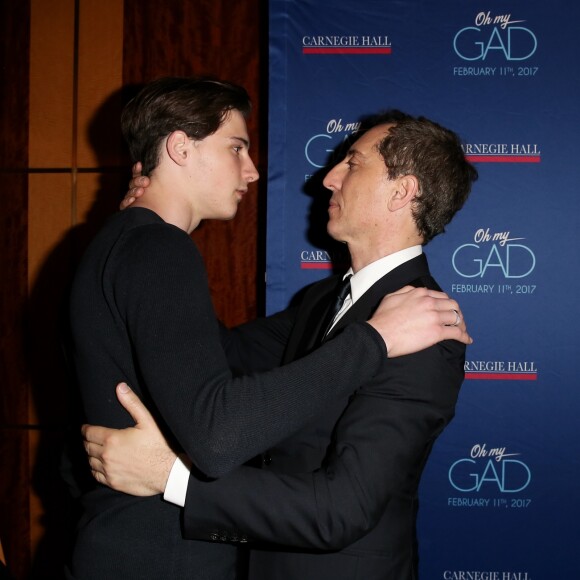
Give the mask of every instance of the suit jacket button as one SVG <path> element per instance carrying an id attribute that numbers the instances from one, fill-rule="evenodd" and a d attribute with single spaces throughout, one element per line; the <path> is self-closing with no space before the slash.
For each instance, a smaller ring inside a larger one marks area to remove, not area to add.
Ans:
<path id="1" fill-rule="evenodd" d="M 263 464 L 267 466 L 271 464 L 272 460 L 271 454 L 267 453 L 265 455 L 264 453 L 262 460 L 263 460 Z"/>
<path id="2" fill-rule="evenodd" d="M 209 539 L 215 541 L 217 541 L 219 539 L 219 535 L 217 533 L 213 532 L 209 534 Z"/>

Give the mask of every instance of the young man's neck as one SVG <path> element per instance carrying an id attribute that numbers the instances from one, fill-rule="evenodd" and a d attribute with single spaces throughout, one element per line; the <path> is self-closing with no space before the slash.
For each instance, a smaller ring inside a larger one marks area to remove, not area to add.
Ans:
<path id="1" fill-rule="evenodd" d="M 199 225 L 200 220 L 194 218 L 192 209 L 183 200 L 177 192 L 167 193 L 168 188 L 163 186 L 158 179 L 151 177 L 151 184 L 147 189 L 146 194 L 136 200 L 132 206 L 149 209 L 161 217 L 164 221 L 177 227 L 189 234 Z"/>

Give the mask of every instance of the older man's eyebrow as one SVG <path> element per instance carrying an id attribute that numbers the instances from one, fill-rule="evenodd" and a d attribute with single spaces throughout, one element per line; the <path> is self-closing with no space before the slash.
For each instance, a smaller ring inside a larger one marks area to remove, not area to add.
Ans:
<path id="1" fill-rule="evenodd" d="M 363 153 L 359 150 L 353 147 L 348 150 L 347 155 L 348 157 L 352 157 L 356 156 L 361 157 L 365 157 L 365 154 Z"/>

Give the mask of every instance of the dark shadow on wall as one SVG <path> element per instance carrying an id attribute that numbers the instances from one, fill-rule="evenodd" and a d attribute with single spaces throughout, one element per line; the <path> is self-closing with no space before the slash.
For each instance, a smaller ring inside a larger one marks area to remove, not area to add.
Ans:
<path id="1" fill-rule="evenodd" d="M 99 167 L 95 170 L 100 176 L 93 204 L 81 223 L 69 230 L 49 254 L 42 265 L 31 289 L 26 315 L 28 344 L 24 346 L 27 354 L 33 402 L 38 417 L 32 422 L 40 427 L 29 436 L 38 438 L 32 478 L 32 487 L 41 504 L 43 533 L 33 557 L 31 578 L 63 578 L 65 565 L 73 542 L 75 526 L 79 511 L 78 498 L 81 489 L 93 484 L 79 434 L 82 417 L 79 401 L 66 356 L 68 337 L 67 310 L 68 292 L 75 268 L 89 242 L 109 216 L 117 210 L 130 178 L 130 163 L 123 144 L 119 123 L 120 112 L 123 105 L 134 92 L 134 88 L 126 88 L 111 95 L 96 113 L 89 126 L 88 139 L 96 154 Z"/>
<path id="2" fill-rule="evenodd" d="M 376 114 L 365 114 L 360 117 L 357 124 L 358 128 L 356 132 L 351 134 L 329 153 L 324 166 L 313 173 L 303 186 L 302 192 L 312 200 L 308 212 L 308 225 L 306 233 L 306 240 L 315 248 L 328 253 L 332 262 L 332 274 L 342 274 L 350 267 L 350 255 L 346 244 L 333 239 L 327 232 L 329 201 L 333 192 L 324 186 L 324 180 L 329 171 L 337 164 L 343 161 L 353 143 L 376 123 Z M 298 304 L 310 285 L 296 293 L 290 300 L 290 305 Z"/>
<path id="3" fill-rule="evenodd" d="M 323 181 L 327 174 L 339 161 L 343 159 L 353 139 L 347 139 L 329 153 L 324 166 L 313 173 L 305 183 L 301 192 L 312 200 L 308 209 L 306 239 L 313 248 L 329 253 L 332 263 L 332 274 L 342 274 L 350 267 L 350 256 L 346 244 L 334 240 L 327 232 L 329 202 L 332 192 L 324 186 Z M 289 302 L 289 307 L 300 303 L 304 295 L 310 286 L 310 284 L 294 294 Z"/>

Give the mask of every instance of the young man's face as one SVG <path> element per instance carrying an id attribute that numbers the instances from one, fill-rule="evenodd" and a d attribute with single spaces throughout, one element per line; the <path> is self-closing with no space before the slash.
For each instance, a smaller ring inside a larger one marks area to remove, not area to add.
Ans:
<path id="1" fill-rule="evenodd" d="M 192 200 L 198 219 L 231 219 L 235 216 L 239 202 L 247 192 L 249 183 L 257 180 L 259 175 L 249 155 L 249 139 L 245 119 L 239 111 L 233 109 L 216 132 L 202 140 L 192 142 L 193 158 L 190 178 L 191 182 Z"/>

